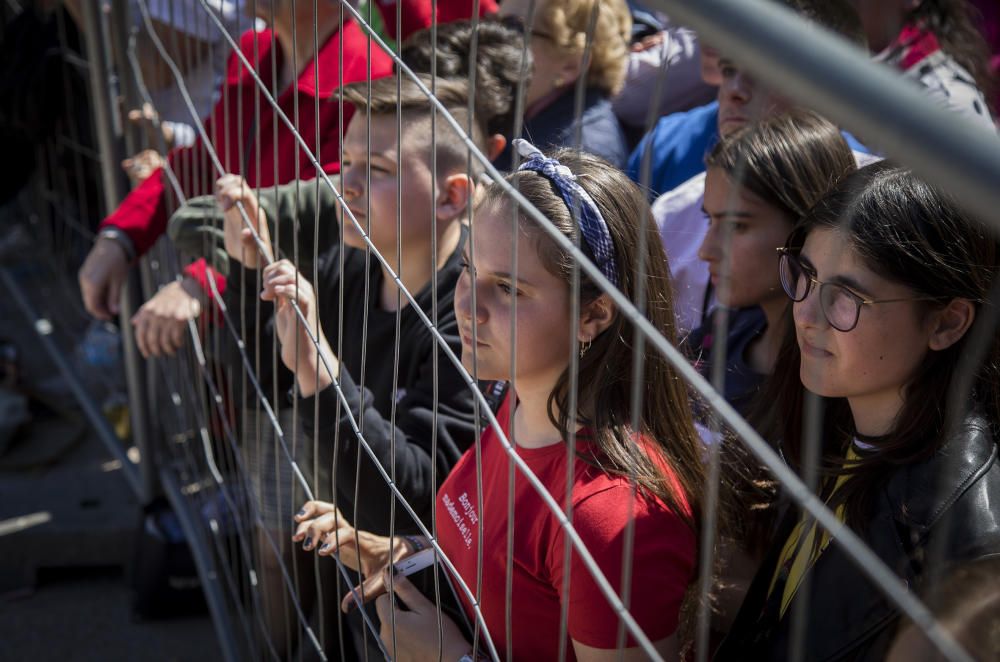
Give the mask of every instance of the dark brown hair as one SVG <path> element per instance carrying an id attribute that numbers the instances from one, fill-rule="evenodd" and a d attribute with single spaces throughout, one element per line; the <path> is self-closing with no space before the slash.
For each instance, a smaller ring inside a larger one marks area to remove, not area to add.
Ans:
<path id="1" fill-rule="evenodd" d="M 720 168 L 739 182 L 734 182 L 784 213 L 794 226 L 839 180 L 856 169 L 855 157 L 836 126 L 813 111 L 797 108 L 774 116 L 766 117 L 722 139 L 705 160 L 708 168 Z M 725 518 L 734 528 L 729 532 L 748 552 L 757 553 L 767 545 L 774 513 L 771 507 L 776 491 L 770 475 L 738 440 L 728 435 L 723 446 L 723 473 L 731 499 L 722 503 L 731 513 Z M 752 398 L 747 419 L 759 429 L 773 412 L 773 403 L 763 398 Z M 773 253 L 760 264 L 761 268 L 778 269 L 778 255 Z"/>
<path id="2" fill-rule="evenodd" d="M 592 430 L 600 455 L 582 458 L 597 463 L 604 471 L 634 480 L 639 488 L 658 497 L 696 532 L 700 516 L 700 501 L 705 481 L 700 439 L 694 427 L 687 389 L 669 362 L 659 352 L 636 347 L 634 325 L 619 312 L 609 328 L 595 338 L 579 363 L 576 421 Z M 559 150 L 552 155 L 577 176 L 579 183 L 592 198 L 606 221 L 613 243 L 621 291 L 646 314 L 655 327 L 672 343 L 676 342 L 669 272 L 658 232 L 645 196 L 626 175 L 599 158 L 570 150 Z M 579 225 L 549 179 L 530 170 L 510 174 L 506 180 L 542 213 L 565 237 L 576 239 Z M 555 244 L 534 221 L 519 213 L 519 225 L 535 242 L 542 263 L 552 273 L 571 284 L 575 258 Z M 567 368 L 549 396 L 549 416 L 566 439 L 570 432 L 570 376 Z M 637 351 L 644 352 L 639 431 L 632 430 L 633 362 Z M 581 306 L 595 300 L 603 291 L 581 270 L 579 295 Z M 487 188 L 480 206 L 511 204 L 502 187 L 495 183 Z M 652 458 L 634 441 L 636 431 L 652 441 Z M 639 262 L 644 262 L 643 301 L 639 301 Z M 666 466 L 674 476 L 671 480 L 659 467 Z M 644 242 L 644 254 L 638 251 Z"/>
<path id="3" fill-rule="evenodd" d="M 867 40 L 861 20 L 851 0 L 777 0 L 798 13 L 803 17 L 863 47 L 867 45 Z"/>
<path id="4" fill-rule="evenodd" d="M 500 134 L 509 138 L 513 137 L 515 99 L 519 85 L 527 86 L 530 82 L 532 66 L 531 49 L 525 49 L 523 32 L 494 19 L 484 18 L 475 21 L 475 32 L 472 20 L 454 21 L 437 25 L 437 44 L 431 42 L 431 29 L 427 28 L 415 32 L 402 44 L 400 55 L 404 62 L 416 72 L 430 74 L 433 58 L 439 82 L 442 78 L 456 79 L 468 85 L 470 56 L 475 36 L 475 89 L 477 113 L 483 121 L 487 134 Z"/>
<path id="5" fill-rule="evenodd" d="M 400 75 L 398 82 L 394 75 L 373 80 L 370 84 L 366 81 L 343 86 L 336 92 L 360 114 L 369 109 L 373 115 L 396 115 L 397 111 L 403 114 L 402 129 L 404 134 L 417 135 L 429 149 L 432 143 L 436 153 L 439 176 L 467 170 L 470 162 L 468 149 L 461 138 L 440 114 L 436 124 L 436 136 L 431 135 L 431 115 L 434 109 L 424 91 L 408 75 Z M 469 133 L 469 92 L 467 82 L 438 78 L 435 95 L 460 126 Z M 475 112 L 470 137 L 481 152 L 485 150 L 486 129 L 483 116 Z M 483 168 L 476 159 L 472 159 L 470 176 L 477 177 Z M 419 73 L 418 77 L 427 89 L 431 89 L 431 77 Z"/>
<path id="6" fill-rule="evenodd" d="M 835 229 L 843 235 L 866 267 L 885 278 L 909 287 L 919 296 L 937 298 L 926 306 L 940 306 L 954 298 L 968 299 L 976 305 L 977 317 L 983 316 L 992 282 L 997 275 L 1000 250 L 987 228 L 967 217 L 950 197 L 920 180 L 910 171 L 883 161 L 864 167 L 844 179 L 810 212 L 788 241 L 791 248 L 800 250 L 808 233 L 817 228 Z M 830 505 L 847 504 L 847 524 L 862 532 L 877 493 L 895 468 L 929 459 L 946 441 L 949 422 L 963 420 L 968 411 L 948 411 L 949 394 L 957 377 L 956 366 L 969 344 L 969 332 L 962 339 L 942 351 L 929 351 L 912 382 L 905 386 L 905 400 L 891 431 L 875 443 L 878 450 L 845 467 L 845 452 L 856 432 L 848 402 L 843 398 L 823 398 L 822 471 L 827 475 L 849 474 L 848 480 L 837 491 Z M 805 390 L 800 380 L 800 356 L 794 333 L 788 333 L 763 397 L 774 404 L 767 437 L 782 440 L 786 457 L 794 466 L 802 463 Z M 1000 407 L 1000 339 L 994 333 L 984 361 L 976 367 L 971 401 L 962 406 L 979 411 L 991 423 L 995 435 Z"/>
<path id="7" fill-rule="evenodd" d="M 852 152 L 836 126 L 816 113 L 805 109 L 792 109 L 778 115 L 766 117 L 721 139 L 706 158 L 706 168 L 719 168 L 732 177 L 739 177 L 738 185 L 747 189 L 768 204 L 777 208 L 797 222 L 836 182 L 856 168 L 856 162 Z"/>

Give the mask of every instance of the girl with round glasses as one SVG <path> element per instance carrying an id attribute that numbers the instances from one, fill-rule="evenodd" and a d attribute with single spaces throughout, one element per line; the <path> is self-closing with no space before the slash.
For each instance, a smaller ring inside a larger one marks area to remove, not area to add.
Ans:
<path id="1" fill-rule="evenodd" d="M 806 447 L 804 403 L 807 391 L 819 396 L 822 412 L 819 427 L 819 496 L 913 591 L 924 592 L 941 571 L 961 562 L 1000 552 L 1000 482 L 996 438 L 1000 399 L 1000 344 L 994 328 L 972 326 L 997 314 L 987 297 L 998 270 L 998 245 L 992 232 L 965 216 L 953 201 L 906 170 L 883 162 L 865 167 L 842 181 L 803 220 L 780 257 L 781 281 L 792 302 L 794 333 L 788 335 L 764 394 L 773 405 L 765 436 L 781 440 L 786 461 L 802 471 Z M 796 605 L 807 600 L 803 624 L 807 659 L 883 660 L 898 623 L 899 609 L 883 595 L 813 521 L 791 508 L 757 574 L 735 623 L 715 659 L 783 659 L 789 655 Z"/>
<path id="2" fill-rule="evenodd" d="M 794 302 L 802 302 L 816 286 L 823 315 L 832 328 L 844 332 L 852 331 L 858 323 L 862 306 L 883 303 L 941 300 L 944 297 L 911 297 L 892 299 L 868 299 L 854 291 L 847 283 L 833 282 L 822 282 L 817 280 L 814 268 L 798 254 L 787 247 L 778 248 L 779 256 L 779 275 L 785 294 Z"/>

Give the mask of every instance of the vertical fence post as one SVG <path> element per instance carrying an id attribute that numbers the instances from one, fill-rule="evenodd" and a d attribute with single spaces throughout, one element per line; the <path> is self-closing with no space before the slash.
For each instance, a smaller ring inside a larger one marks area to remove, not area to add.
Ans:
<path id="1" fill-rule="evenodd" d="M 151 499 L 157 492 L 158 473 L 156 452 L 153 434 L 148 414 L 148 404 L 155 401 L 155 378 L 153 370 L 148 370 L 138 354 L 130 319 L 138 302 L 151 294 L 151 279 L 147 260 L 141 260 L 138 273 L 134 271 L 123 293 L 121 305 L 121 324 L 125 357 L 126 376 L 129 390 L 130 409 L 133 440 L 140 453 L 140 474 L 148 490 L 147 498 Z M 112 33 L 110 43 L 114 43 L 114 54 L 118 57 L 117 70 L 122 73 L 117 77 L 122 97 L 128 109 L 141 107 L 138 90 L 127 61 L 129 34 L 132 24 L 128 0 L 111 0 L 110 26 Z M 130 130 L 127 124 L 122 127 L 122 139 L 117 143 L 126 147 L 129 155 L 134 154 L 139 148 L 138 130 Z M 124 178 L 120 168 L 118 178 Z"/>
<path id="2" fill-rule="evenodd" d="M 127 187 L 125 176 L 119 165 L 123 157 L 123 128 L 118 107 L 118 82 L 115 78 L 112 67 L 111 39 L 104 2 L 82 2 L 85 26 L 83 30 L 89 63 L 89 79 L 98 151 L 101 159 L 102 183 L 106 209 L 110 210 L 122 199 Z M 138 498 L 144 505 L 150 502 L 154 493 L 156 476 L 148 425 L 146 396 L 142 365 L 137 352 L 130 322 L 133 309 L 134 278 L 130 280 L 122 290 L 120 309 L 120 322 L 133 442 L 140 454 L 141 493 Z M 120 0 L 114 0 L 114 11 L 127 11 L 127 3 Z"/>
<path id="3" fill-rule="evenodd" d="M 159 374 L 143 361 L 138 352 L 130 320 L 142 295 L 148 296 L 154 291 L 149 259 L 143 259 L 133 269 L 120 300 L 120 321 L 133 441 L 140 454 L 139 479 L 141 486 L 140 500 L 145 505 L 161 493 L 165 496 L 184 533 L 201 581 L 202 589 L 215 629 L 222 659 L 231 662 L 242 659 L 243 655 L 234 635 L 236 628 L 230 615 L 233 604 L 221 586 L 217 558 L 211 548 L 199 510 L 186 498 L 155 442 L 162 436 L 148 416 L 158 401 Z M 99 10 L 96 2 L 86 2 L 86 45 L 91 57 L 90 80 L 94 98 L 96 130 L 101 158 L 105 197 L 109 209 L 122 200 L 129 189 L 129 182 L 118 164 L 126 153 L 133 154 L 145 145 L 138 131 L 125 122 L 119 104 L 123 102 L 126 109 L 141 108 L 142 101 L 128 61 L 129 38 L 132 27 L 128 0 L 102 0 Z M 166 150 L 162 142 L 157 148 Z"/>
<path id="4" fill-rule="evenodd" d="M 117 85 L 113 84 L 111 66 L 112 61 L 103 14 L 105 2 L 82 2 L 84 25 L 83 33 L 89 65 L 89 82 L 93 107 L 95 130 L 100 161 L 105 205 L 109 210 L 120 201 L 126 188 L 124 174 L 118 166 L 121 159 L 121 148 L 118 140 L 121 136 L 121 122 L 116 112 L 117 94 Z"/>

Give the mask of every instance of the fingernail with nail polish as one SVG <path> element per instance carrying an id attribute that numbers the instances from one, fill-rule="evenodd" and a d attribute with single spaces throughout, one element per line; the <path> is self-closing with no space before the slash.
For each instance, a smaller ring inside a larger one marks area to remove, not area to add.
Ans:
<path id="1" fill-rule="evenodd" d="M 305 515 L 306 513 L 306 512 L 305 508 L 303 508 L 298 511 L 297 516 L 299 516 L 300 517 Z"/>
<path id="2" fill-rule="evenodd" d="M 304 542 L 303 546 L 306 550 L 307 549 L 312 546 L 312 539 L 311 537 L 307 537 Z"/>
<path id="3" fill-rule="evenodd" d="M 331 543 L 327 543 L 323 545 L 319 548 L 319 552 L 328 551 L 331 547 Z"/>

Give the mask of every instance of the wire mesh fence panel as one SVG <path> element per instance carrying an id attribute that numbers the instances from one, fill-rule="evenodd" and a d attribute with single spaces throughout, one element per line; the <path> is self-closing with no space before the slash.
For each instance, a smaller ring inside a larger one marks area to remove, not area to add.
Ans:
<path id="1" fill-rule="evenodd" d="M 886 652 L 902 615 L 950 659 L 970 659 L 922 601 L 951 563 L 989 552 L 988 531 L 959 529 L 978 551 L 940 541 L 962 515 L 903 523 L 880 511 L 882 492 L 857 492 L 861 474 L 895 486 L 893 466 L 989 476 L 992 437 L 955 457 L 945 442 L 967 428 L 994 430 L 990 346 L 995 340 L 995 254 L 973 248 L 996 241 L 946 197 L 894 165 L 868 166 L 863 146 L 807 106 L 855 126 L 891 157 L 907 159 L 944 189 L 986 195 L 981 174 L 960 183 L 927 160 L 929 149 L 902 146 L 884 115 L 850 109 L 803 78 L 858 91 L 840 76 L 852 66 L 867 83 L 891 81 L 879 109 L 913 101 L 907 127 L 923 127 L 931 145 L 950 141 L 948 164 L 998 172 L 987 150 L 959 158 L 954 144 L 996 139 L 946 119 L 815 26 L 852 33 L 821 3 L 791 3 L 800 18 L 754 1 L 758 13 L 793 26 L 849 64 L 799 66 L 728 26 L 747 9 L 719 1 L 715 16 L 671 2 L 652 3 L 719 40 L 717 69 L 706 57 L 699 76 L 718 87 L 718 106 L 691 115 L 708 138 L 685 164 L 694 177 L 661 190 L 665 156 L 661 110 L 698 57 L 676 58 L 691 33 L 655 22 L 649 42 L 625 2 L 439 0 L 399 2 L 140 0 L 112 5 L 120 53 L 107 52 L 129 97 L 117 136 L 134 154 L 124 165 L 134 185 L 118 206 L 99 203 L 83 181 L 103 155 L 72 130 L 38 154 L 46 174 L 52 245 L 86 247 L 96 232 L 71 221 L 105 214 L 143 264 L 146 301 L 129 321 L 144 362 L 153 445 L 140 460 L 182 515 L 226 654 L 234 659 L 408 659 L 721 658 L 762 651 L 802 660 L 837 652 L 827 640 L 843 627 L 846 649 Z M 909 376 L 874 385 L 900 400 L 874 399 L 850 385 L 880 339 L 870 328 L 893 329 L 892 308 L 927 303 L 938 325 L 908 347 L 964 357 L 958 373 L 942 371 L 920 396 L 947 399 L 924 453 L 893 455 L 920 437 L 897 424 Z M 891 178 L 914 206 L 936 204 L 958 249 L 940 242 L 946 231 L 896 221 L 901 245 L 926 243 L 925 253 L 902 254 L 892 241 L 864 253 L 863 215 L 851 203 Z M 864 581 L 876 615 L 853 612 L 819 623 L 831 567 Z M 649 50 L 661 47 L 630 137 L 611 108 Z M 905 559 L 889 556 L 871 511 L 909 532 Z M 958 274 L 950 281 L 920 280 L 901 269 L 934 259 Z M 801 52 L 807 39 L 788 31 L 788 52 Z M 986 423 L 968 422 L 974 395 Z M 955 487 L 937 475 L 928 495 Z M 948 509 L 983 482 L 940 502 Z M 878 265 L 895 254 L 902 268 Z"/>

